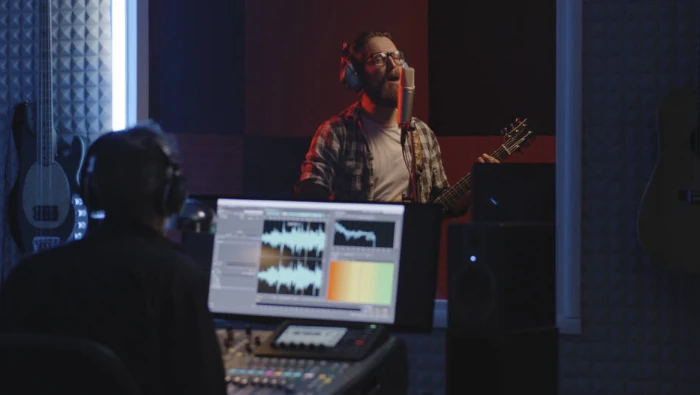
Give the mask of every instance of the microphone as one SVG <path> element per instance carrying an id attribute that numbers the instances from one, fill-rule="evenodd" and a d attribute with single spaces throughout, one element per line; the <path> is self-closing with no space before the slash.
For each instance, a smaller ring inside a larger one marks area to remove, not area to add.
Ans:
<path id="1" fill-rule="evenodd" d="M 415 89 L 415 69 L 406 65 L 401 68 L 400 81 L 400 86 L 398 96 L 397 108 L 399 112 L 398 117 L 398 123 L 400 127 L 410 127 L 412 117 L 412 113 Z"/>

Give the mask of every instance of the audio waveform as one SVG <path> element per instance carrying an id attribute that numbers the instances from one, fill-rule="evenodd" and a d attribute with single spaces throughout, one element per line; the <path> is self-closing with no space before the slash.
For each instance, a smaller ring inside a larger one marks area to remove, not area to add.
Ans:
<path id="1" fill-rule="evenodd" d="M 325 226 L 325 222 L 284 221 L 264 220 L 263 233 L 261 237 L 263 244 L 263 249 L 267 246 L 274 248 L 279 248 L 279 255 L 287 257 L 305 257 L 309 255 L 313 255 L 317 257 L 322 257 L 326 239 Z"/>
<path id="2" fill-rule="evenodd" d="M 309 267 L 308 262 L 291 262 L 285 265 L 281 262 L 276 266 L 271 266 L 266 269 L 258 272 L 258 293 L 286 294 L 314 296 L 319 296 L 321 287 L 323 282 L 323 273 L 320 261 L 315 265 Z"/>
<path id="3" fill-rule="evenodd" d="M 334 245 L 339 246 L 368 247 L 393 248 L 394 242 L 395 222 L 363 221 L 340 220 L 335 222 Z"/>

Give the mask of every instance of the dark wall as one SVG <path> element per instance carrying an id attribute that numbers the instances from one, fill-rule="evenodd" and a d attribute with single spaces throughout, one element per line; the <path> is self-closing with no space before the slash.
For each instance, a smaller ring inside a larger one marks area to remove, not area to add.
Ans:
<path id="1" fill-rule="evenodd" d="M 225 135 L 242 135 L 244 122 L 244 78 L 243 69 L 244 33 L 244 5 L 242 0 L 199 2 L 183 0 L 149 0 L 150 93 L 149 97 L 150 116 L 161 123 L 165 130 L 176 133 L 199 133 Z"/>
<path id="2" fill-rule="evenodd" d="M 430 110 L 431 124 L 438 135 L 451 136 L 494 135 L 516 117 L 528 118 L 530 126 L 540 135 L 554 135 L 555 71 L 555 0 L 533 0 L 529 1 L 508 0 L 504 1 L 463 1 L 459 2 L 429 1 Z"/>
<path id="3" fill-rule="evenodd" d="M 657 108 L 663 97 L 678 87 L 697 83 L 698 66 L 697 55 L 699 2 L 658 0 L 641 2 L 633 0 L 613 1 L 584 2 L 583 104 L 584 108 L 583 163 L 582 304 L 583 335 L 579 336 L 564 336 L 561 349 L 561 394 L 700 394 L 700 359 L 698 333 L 700 329 L 700 280 L 695 276 L 671 273 L 653 264 L 644 254 L 637 239 L 636 220 L 638 206 L 657 157 Z"/>

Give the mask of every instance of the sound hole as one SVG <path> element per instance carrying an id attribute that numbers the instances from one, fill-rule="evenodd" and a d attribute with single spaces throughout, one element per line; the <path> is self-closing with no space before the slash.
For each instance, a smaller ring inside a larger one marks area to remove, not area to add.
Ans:
<path id="1" fill-rule="evenodd" d="M 475 325 L 483 325 L 489 317 L 493 310 L 496 302 L 496 285 L 493 275 L 486 266 L 469 262 L 465 264 L 465 268 L 463 273 L 457 282 L 459 289 L 457 293 L 459 306 L 463 306 L 459 309 L 462 312 L 464 320 Z"/>

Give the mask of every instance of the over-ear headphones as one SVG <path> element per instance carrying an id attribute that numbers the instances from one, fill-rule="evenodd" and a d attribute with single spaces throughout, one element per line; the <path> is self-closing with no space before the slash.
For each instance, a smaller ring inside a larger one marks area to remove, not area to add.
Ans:
<path id="1" fill-rule="evenodd" d="M 340 71 L 340 81 L 348 90 L 359 91 L 362 89 L 363 85 L 359 72 L 357 71 L 361 66 L 353 54 L 349 44 L 344 41 L 342 45 L 342 49 Z M 408 67 L 408 63 L 405 60 L 402 67 Z"/>
<path id="2" fill-rule="evenodd" d="M 158 198 L 154 202 L 156 214 L 168 217 L 181 211 L 183 207 L 188 194 L 184 177 L 181 171 L 180 164 L 175 158 L 171 148 L 163 137 L 154 132 L 153 139 L 148 139 L 156 144 L 166 161 L 165 183 L 162 192 L 157 194 Z M 96 177 L 97 168 L 100 164 L 100 153 L 107 149 L 112 141 L 124 137 L 119 135 L 127 132 L 110 132 L 102 136 L 90 146 L 87 152 L 85 164 L 81 167 L 79 192 L 85 204 L 90 212 L 105 210 L 100 200 Z"/>
<path id="3" fill-rule="evenodd" d="M 162 138 L 156 138 L 155 141 L 166 158 L 167 162 L 165 184 L 162 193 L 162 199 L 160 203 L 160 209 L 156 207 L 160 214 L 168 217 L 172 215 L 180 213 L 183 207 L 188 194 L 184 177 L 179 163 L 175 158 L 171 149 Z"/>
<path id="4" fill-rule="evenodd" d="M 362 80 L 356 69 L 356 61 L 348 43 L 344 41 L 342 44 L 341 63 L 340 68 L 340 81 L 348 90 L 359 91 L 362 89 Z"/>

